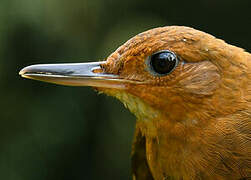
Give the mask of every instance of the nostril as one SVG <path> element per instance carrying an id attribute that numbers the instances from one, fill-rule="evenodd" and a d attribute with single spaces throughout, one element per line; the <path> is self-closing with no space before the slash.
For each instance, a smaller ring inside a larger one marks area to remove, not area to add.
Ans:
<path id="1" fill-rule="evenodd" d="M 93 68 L 92 71 L 94 73 L 104 73 L 104 69 L 101 67 L 95 67 L 97 68 Z"/>

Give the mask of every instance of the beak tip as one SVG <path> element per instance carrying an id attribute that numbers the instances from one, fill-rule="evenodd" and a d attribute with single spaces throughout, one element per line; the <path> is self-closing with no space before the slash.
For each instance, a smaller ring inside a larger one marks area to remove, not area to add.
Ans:
<path id="1" fill-rule="evenodd" d="M 30 79 L 31 77 L 30 78 L 29 73 L 32 73 L 32 69 L 30 67 L 32 66 L 29 66 L 25 67 L 19 71 L 19 74 L 22 78 L 26 78 Z"/>
<path id="2" fill-rule="evenodd" d="M 26 72 L 27 72 L 27 68 L 24 68 L 20 70 L 19 73 L 20 76 L 24 77 Z"/>
<path id="3" fill-rule="evenodd" d="M 25 72 L 23 68 L 22 70 L 19 71 L 19 75 L 22 76 L 26 73 Z"/>
<path id="4" fill-rule="evenodd" d="M 28 73 L 29 74 L 32 74 L 37 72 L 37 65 L 29 65 L 31 66 L 27 66 L 23 68 L 19 71 L 19 75 L 22 77 L 27 78 Z"/>

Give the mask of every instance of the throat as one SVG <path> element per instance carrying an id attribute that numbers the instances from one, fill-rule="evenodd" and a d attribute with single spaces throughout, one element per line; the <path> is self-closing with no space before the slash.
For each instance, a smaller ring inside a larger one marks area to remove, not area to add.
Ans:
<path id="1" fill-rule="evenodd" d="M 112 95 L 114 96 L 122 102 L 126 108 L 128 108 L 136 117 L 138 121 L 149 122 L 159 118 L 160 117 L 160 113 L 159 111 L 154 109 L 137 97 L 132 95 L 125 92 L 119 92 L 115 94 Z"/>
<path id="2" fill-rule="evenodd" d="M 137 119 L 136 124 L 140 129 L 143 136 L 148 137 L 158 137 L 158 122 L 163 121 L 167 122 L 164 118 L 161 112 L 153 108 L 138 97 L 132 95 L 125 92 L 121 92 L 114 94 L 113 95 L 113 96 L 120 100 L 124 105 L 127 108 L 135 115 Z"/>

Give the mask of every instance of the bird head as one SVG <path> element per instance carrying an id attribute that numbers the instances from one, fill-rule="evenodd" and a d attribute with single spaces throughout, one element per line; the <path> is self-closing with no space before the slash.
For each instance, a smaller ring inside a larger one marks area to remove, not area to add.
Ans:
<path id="1" fill-rule="evenodd" d="M 239 110 L 244 109 L 248 98 L 247 90 L 250 86 L 247 76 L 250 76 L 250 55 L 241 49 L 231 45 L 206 33 L 191 28 L 180 26 L 171 26 L 152 29 L 137 35 L 121 46 L 106 59 L 106 61 L 90 63 L 68 64 L 37 65 L 29 66 L 20 71 L 20 75 L 27 78 L 64 85 L 83 86 L 91 86 L 102 92 L 115 97 L 122 101 L 137 117 L 141 121 L 149 122 L 158 121 L 163 121 L 173 125 L 181 124 L 187 126 L 202 126 L 206 124 L 210 118 L 221 116 L 225 116 Z"/>

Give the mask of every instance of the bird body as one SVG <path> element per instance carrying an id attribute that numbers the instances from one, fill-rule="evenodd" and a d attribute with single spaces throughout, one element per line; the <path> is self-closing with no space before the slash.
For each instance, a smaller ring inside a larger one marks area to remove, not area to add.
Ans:
<path id="1" fill-rule="evenodd" d="M 251 177 L 251 55 L 240 48 L 228 44 L 206 33 L 191 28 L 180 26 L 171 26 L 152 29 L 142 33 L 132 38 L 110 55 L 105 62 L 100 63 L 98 67 L 91 70 L 92 74 L 81 76 L 64 72 L 59 78 L 60 68 L 37 65 L 23 69 L 20 74 L 29 78 L 65 85 L 87 85 L 94 86 L 97 90 L 118 98 L 137 118 L 132 151 L 132 171 L 134 179 L 150 179 L 195 180 L 199 179 L 214 180 L 247 179 Z"/>

